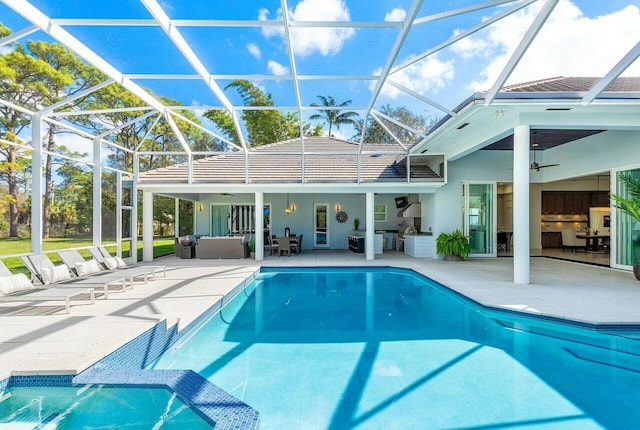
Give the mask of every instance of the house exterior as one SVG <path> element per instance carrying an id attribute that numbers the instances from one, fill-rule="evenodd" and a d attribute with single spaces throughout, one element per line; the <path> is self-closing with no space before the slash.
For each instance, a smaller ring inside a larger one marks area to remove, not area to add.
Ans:
<path id="1" fill-rule="evenodd" d="M 511 194 L 509 206 L 500 207 L 501 223 L 513 238 L 514 282 L 529 283 L 529 250 L 541 248 L 541 198 L 543 191 L 556 189 L 617 191 L 617 173 L 623 171 L 640 172 L 640 78 L 620 78 L 610 81 L 595 100 L 587 100 L 600 78 L 558 77 L 506 87 L 487 105 L 488 93 L 475 93 L 435 126 L 425 138 L 408 148 L 397 145 L 358 144 L 331 138 L 303 138 L 250 149 L 246 155 L 241 152 L 217 155 L 140 174 L 137 186 L 144 191 L 146 202 L 156 193 L 197 201 L 195 233 L 205 235 L 220 233 L 212 224 L 215 215 L 223 207 L 269 213 L 265 226 L 263 217 L 255 217 L 255 232 L 267 228 L 271 234 L 282 235 L 286 226 L 293 232 L 306 235 L 303 248 L 348 249 L 348 236 L 354 231 L 352 219 L 359 218 L 365 239 L 365 259 L 375 259 L 375 231 L 400 232 L 413 225 L 418 233 L 434 235 L 461 227 L 475 244 L 474 256 L 496 257 L 498 228 L 498 193 Z M 611 211 L 611 266 L 629 269 L 629 242 L 617 236 L 619 231 L 630 229 Z M 420 203 L 419 216 L 403 216 L 396 199 L 403 203 Z M 263 259 L 261 236 L 256 234 L 256 260 Z M 348 213 L 348 222 L 340 223 L 334 215 L 341 211 Z M 319 213 L 328 223 L 319 230 L 315 223 Z M 145 259 L 150 255 L 151 244 L 145 236 Z M 531 169 L 534 155 L 537 166 L 551 166 Z M 315 241 L 319 231 L 326 240 Z M 145 210 L 145 224 L 151 213 Z M 429 257 L 438 258 L 434 250 Z M 606 184 L 599 177 L 607 177 Z"/>

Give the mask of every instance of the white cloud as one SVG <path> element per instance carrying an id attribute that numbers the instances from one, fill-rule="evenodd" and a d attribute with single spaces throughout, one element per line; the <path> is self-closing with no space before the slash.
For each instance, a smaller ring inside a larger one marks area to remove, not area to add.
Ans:
<path id="1" fill-rule="evenodd" d="M 557 76 L 583 76 L 602 77 L 640 40 L 640 9 L 636 6 L 630 5 L 619 11 L 591 18 L 584 15 L 580 9 L 570 0 L 561 0 L 510 77 L 507 83 L 516 83 Z M 454 45 L 453 50 L 464 59 L 477 59 L 484 62 L 480 73 L 481 79 L 471 83 L 471 90 L 486 90 L 492 86 L 542 5 L 536 4 L 494 24 L 481 36 L 468 38 Z M 638 75 L 640 71 L 640 61 L 625 71 L 625 75 Z"/>
<path id="2" fill-rule="evenodd" d="M 384 20 L 387 21 L 402 21 L 404 20 L 406 16 L 406 12 L 404 9 L 400 8 L 395 8 L 390 12 L 386 13 L 385 16 Z"/>
<path id="3" fill-rule="evenodd" d="M 262 54 L 260 49 L 257 44 L 253 43 L 250 43 L 246 45 L 246 47 L 249 52 L 256 60 L 260 60 Z"/>
<path id="4" fill-rule="evenodd" d="M 278 63 L 278 62 L 272 60 L 268 60 L 268 68 L 271 73 L 275 75 L 285 75 L 289 74 L 289 68 Z"/>
<path id="5" fill-rule="evenodd" d="M 443 89 L 445 85 L 453 80 L 454 76 L 454 60 L 441 61 L 436 54 L 425 59 L 420 61 L 396 73 L 390 75 L 390 79 L 397 83 L 422 95 L 429 91 L 436 93 Z M 381 94 L 389 97 L 393 99 L 404 93 L 395 87 L 385 84 L 382 89 Z M 374 88 L 375 83 L 371 83 L 370 90 Z M 373 73 L 376 74 L 380 73 L 380 68 Z M 412 60 L 409 57 L 407 61 Z"/>
<path id="6" fill-rule="evenodd" d="M 12 52 L 15 48 L 9 45 L 2 45 L 4 46 L 0 46 L 0 55 L 6 55 Z"/>
<path id="7" fill-rule="evenodd" d="M 355 35 L 355 30 L 351 28 L 291 28 L 292 47 L 295 54 L 306 56 L 317 52 L 324 56 L 333 55 L 339 52 L 346 41 Z M 290 19 L 294 21 L 351 21 L 349 11 L 342 0 L 301 0 L 293 10 L 289 10 Z M 263 27 L 262 32 L 265 37 L 279 36 L 284 38 L 284 32 L 282 28 L 274 27 Z M 258 19 L 262 21 L 267 21 L 270 12 L 266 9 L 260 9 Z M 282 19 L 282 11 L 280 8 L 277 13 L 277 19 Z"/>

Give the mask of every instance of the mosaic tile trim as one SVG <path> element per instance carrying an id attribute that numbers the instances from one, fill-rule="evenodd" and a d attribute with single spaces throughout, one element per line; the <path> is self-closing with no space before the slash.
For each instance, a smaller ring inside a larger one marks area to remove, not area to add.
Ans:
<path id="1" fill-rule="evenodd" d="M 203 378 L 197 373 L 190 370 L 96 370 L 80 373 L 72 381 L 77 384 L 97 384 L 140 387 L 167 387 L 175 392 L 203 418 L 218 430 L 253 430 L 258 428 L 259 415 L 257 411 L 212 383 Z"/>
<path id="2" fill-rule="evenodd" d="M 20 375 L 16 376 L 13 376 L 8 379 L 9 383 L 7 388 L 18 387 L 67 387 L 72 385 L 72 381 L 73 375 Z"/>

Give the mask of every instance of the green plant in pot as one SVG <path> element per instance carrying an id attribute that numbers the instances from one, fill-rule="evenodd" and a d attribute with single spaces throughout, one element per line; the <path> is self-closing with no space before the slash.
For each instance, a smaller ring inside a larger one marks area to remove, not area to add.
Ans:
<path id="1" fill-rule="evenodd" d="M 457 229 L 450 233 L 441 233 L 436 240 L 436 249 L 438 254 L 444 255 L 444 260 L 455 261 L 462 261 L 469 255 L 471 250 L 469 240 L 469 238 L 462 233 L 459 229 Z"/>
<path id="2" fill-rule="evenodd" d="M 354 222 L 353 220 L 354 226 L 354 230 L 358 230 L 360 224 L 360 220 L 358 218 L 354 218 Z"/>
<path id="3" fill-rule="evenodd" d="M 640 223 L 640 179 L 633 176 L 629 173 L 623 173 L 619 175 L 619 179 L 626 185 L 627 192 L 627 196 L 624 196 L 612 194 L 616 208 L 632 217 L 636 223 Z M 633 266 L 633 271 L 636 278 L 640 281 L 640 233 L 639 233 L 634 245 L 635 245 L 635 258 Z"/>

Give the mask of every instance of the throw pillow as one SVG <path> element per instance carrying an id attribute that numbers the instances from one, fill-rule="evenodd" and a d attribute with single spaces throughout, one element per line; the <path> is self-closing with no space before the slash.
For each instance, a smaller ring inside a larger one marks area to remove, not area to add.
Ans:
<path id="1" fill-rule="evenodd" d="M 70 272 L 68 267 L 65 263 L 61 265 L 53 267 L 53 278 L 54 278 L 53 282 L 58 282 L 70 279 Z"/>
<path id="2" fill-rule="evenodd" d="M 118 264 L 118 267 L 126 267 L 126 264 L 122 258 L 115 256 L 117 257 L 113 257 L 117 260 Z"/>
<path id="3" fill-rule="evenodd" d="M 33 284 L 29 280 L 23 273 L 21 273 L 8 276 L 0 277 L 0 296 L 8 295 L 16 292 L 29 290 L 35 288 Z"/>
<path id="4" fill-rule="evenodd" d="M 43 283 L 43 284 L 47 285 L 52 283 L 55 282 L 54 268 L 52 267 L 42 267 L 41 271 L 41 275 Z"/>
<path id="5" fill-rule="evenodd" d="M 96 273 L 100 271 L 97 261 L 92 259 L 91 261 L 80 262 L 76 264 L 76 270 L 79 276 L 84 276 Z"/>
<path id="6" fill-rule="evenodd" d="M 112 257 L 105 257 L 104 259 L 104 263 L 107 268 L 107 269 L 112 270 L 118 267 L 118 262 L 116 258 Z"/>

